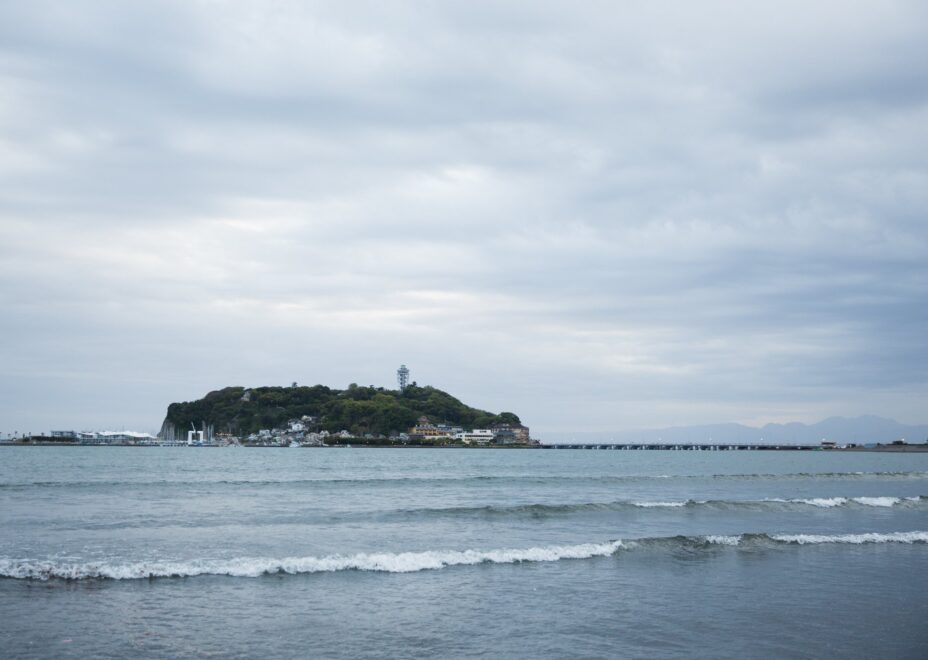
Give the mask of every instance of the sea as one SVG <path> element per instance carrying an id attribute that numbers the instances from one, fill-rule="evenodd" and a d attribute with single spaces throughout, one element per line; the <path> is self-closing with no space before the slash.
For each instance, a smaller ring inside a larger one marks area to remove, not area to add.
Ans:
<path id="1" fill-rule="evenodd" d="M 826 451 L 652 451 L 483 449 L 0 447 L 0 656 L 7 658 L 468 658 L 874 658 L 928 658 L 928 455 Z"/>

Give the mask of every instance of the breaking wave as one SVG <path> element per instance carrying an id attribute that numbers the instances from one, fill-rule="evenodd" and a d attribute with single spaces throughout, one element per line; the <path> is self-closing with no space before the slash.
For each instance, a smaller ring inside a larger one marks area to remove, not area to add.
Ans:
<path id="1" fill-rule="evenodd" d="M 684 501 L 643 501 L 631 502 L 632 506 L 640 508 L 677 508 L 694 505 L 708 503 L 707 501 L 705 502 L 690 500 Z"/>
<path id="2" fill-rule="evenodd" d="M 293 557 L 280 559 L 242 558 L 222 560 L 201 560 L 170 562 L 139 562 L 120 564 L 98 563 L 58 563 L 51 561 L 18 561 L 0 558 L 0 577 L 46 580 L 52 578 L 71 580 L 99 578 L 120 579 L 136 579 L 162 577 L 190 577 L 204 575 L 223 575 L 237 577 L 256 577 L 278 573 L 297 574 L 353 570 L 398 573 L 415 572 L 464 565 L 557 561 L 563 559 L 585 559 L 613 554 L 622 544 L 621 540 L 602 543 L 592 543 L 564 546 L 535 547 L 526 549 L 472 550 L 458 551 L 450 550 L 415 552 L 358 554 L 347 556 L 336 555 L 320 557 Z"/>
<path id="3" fill-rule="evenodd" d="M 790 545 L 849 544 L 855 545 L 896 543 L 901 544 L 928 544 L 928 532 L 922 531 L 904 532 L 841 534 L 825 535 L 809 534 L 748 533 L 735 535 L 682 536 L 649 538 L 623 541 L 623 546 L 628 549 L 639 547 L 656 546 L 678 548 L 707 548 L 713 546 L 752 547 L 772 547 Z"/>
<path id="4" fill-rule="evenodd" d="M 556 504 L 492 505 L 475 507 L 423 508 L 408 509 L 386 513 L 386 517 L 400 516 L 405 517 L 425 516 L 430 517 L 458 517 L 529 516 L 537 517 L 562 515 L 587 512 L 645 509 L 716 509 L 720 510 L 741 509 L 802 510 L 810 507 L 827 508 L 855 506 L 870 507 L 916 506 L 928 504 L 928 496 L 896 497 L 875 497 L 796 498 L 792 499 L 774 498 L 759 500 L 640 500 L 620 500 L 608 502 L 599 502 Z"/>
<path id="5" fill-rule="evenodd" d="M 817 534 L 756 534 L 654 537 L 569 545 L 557 545 L 519 549 L 473 550 L 442 550 L 415 552 L 293 557 L 279 559 L 267 558 L 203 559 L 181 561 L 147 561 L 123 563 L 95 562 L 61 562 L 54 560 L 23 560 L 0 558 L 0 577 L 33 580 L 70 580 L 105 579 L 121 580 L 192 577 L 208 575 L 254 578 L 273 574 L 304 574 L 345 571 L 362 571 L 406 573 L 482 564 L 506 564 L 590 559 L 650 548 L 691 551 L 723 547 L 745 548 L 834 544 L 928 544 L 928 531 L 821 535 Z"/>
<path id="6" fill-rule="evenodd" d="M 475 521 L 562 518 L 615 514 L 666 515 L 706 512 L 746 511 L 759 514 L 785 512 L 814 512 L 819 509 L 858 509 L 862 511 L 871 507 L 906 509 L 928 509 L 928 496 L 912 496 L 908 497 L 844 497 L 793 499 L 772 498 L 761 500 L 623 500 L 602 502 L 468 506 L 348 511 L 320 510 L 293 512 L 270 513 L 248 521 L 249 527 L 278 527 L 316 525 L 352 525 L 360 523 L 403 523 L 427 520 L 471 520 Z M 219 529 L 242 524 L 237 519 L 215 514 L 191 516 L 186 510 L 175 514 L 154 516 L 139 513 L 117 520 L 98 521 L 66 519 L 55 524 L 54 529 L 61 532 L 81 530 L 113 530 L 171 528 L 196 529 Z"/>
<path id="7" fill-rule="evenodd" d="M 898 505 L 910 505 L 924 502 L 928 499 L 924 496 L 900 497 L 892 497 L 888 496 L 874 497 L 861 496 L 863 497 L 841 497 L 797 499 L 771 499 L 766 501 L 788 504 L 801 504 L 823 508 L 831 508 L 852 505 L 857 505 L 871 507 L 882 507 L 886 508 Z"/>

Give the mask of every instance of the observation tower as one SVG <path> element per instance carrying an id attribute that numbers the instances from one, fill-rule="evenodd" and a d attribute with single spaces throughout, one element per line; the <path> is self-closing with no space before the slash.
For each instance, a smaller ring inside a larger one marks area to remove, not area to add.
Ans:
<path id="1" fill-rule="evenodd" d="M 409 381 L 409 370 L 403 363 L 397 371 L 397 380 L 399 388 L 401 391 L 406 389 Z"/>

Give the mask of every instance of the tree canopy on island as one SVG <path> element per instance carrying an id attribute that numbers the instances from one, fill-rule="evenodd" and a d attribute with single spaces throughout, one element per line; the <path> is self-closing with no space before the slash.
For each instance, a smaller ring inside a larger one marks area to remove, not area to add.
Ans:
<path id="1" fill-rule="evenodd" d="M 212 426 L 216 432 L 226 432 L 242 436 L 264 429 L 284 427 L 288 420 L 309 416 L 316 418 L 315 429 L 333 432 L 347 430 L 358 437 L 365 434 L 386 435 L 407 431 L 416 424 L 419 417 L 425 416 L 435 423 L 447 423 L 469 429 L 484 428 L 503 423 L 520 424 L 518 416 L 510 412 L 492 413 L 467 406 L 450 394 L 430 386 L 420 387 L 414 383 L 403 390 L 390 390 L 374 386 L 364 387 L 353 383 L 345 390 L 333 389 L 322 385 L 291 387 L 229 387 L 211 392 L 197 401 L 169 404 L 164 424 L 173 424 L 178 430 L 191 428 L 192 423 L 198 430 L 203 422 Z"/>

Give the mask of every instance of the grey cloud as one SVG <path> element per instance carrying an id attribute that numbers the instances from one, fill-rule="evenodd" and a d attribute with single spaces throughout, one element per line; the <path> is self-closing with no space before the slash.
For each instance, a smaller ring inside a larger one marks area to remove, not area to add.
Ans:
<path id="1" fill-rule="evenodd" d="M 166 2 L 130 9 L 117 2 L 9 4 L 0 14 L 0 301 L 5 309 L 0 359 L 7 403 L 0 407 L 0 431 L 11 424 L 127 424 L 154 429 L 166 403 L 231 383 L 305 382 L 390 384 L 394 363 L 410 363 L 419 382 L 432 382 L 484 407 L 514 409 L 539 429 L 565 430 L 580 413 L 591 430 L 646 425 L 877 413 L 923 422 L 917 397 L 928 392 L 924 336 L 928 319 L 926 120 L 925 11 L 918 3 L 756 5 L 505 3 L 405 4 Z M 30 402 L 45 382 L 60 412 L 48 419 Z M 81 393 L 88 386 L 104 394 L 96 404 Z"/>

